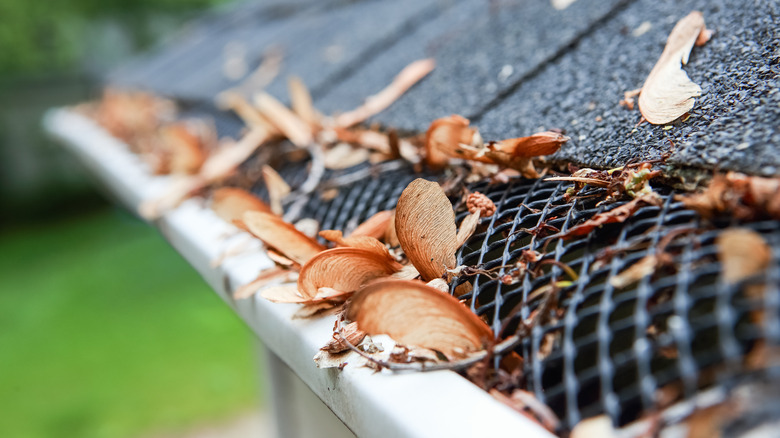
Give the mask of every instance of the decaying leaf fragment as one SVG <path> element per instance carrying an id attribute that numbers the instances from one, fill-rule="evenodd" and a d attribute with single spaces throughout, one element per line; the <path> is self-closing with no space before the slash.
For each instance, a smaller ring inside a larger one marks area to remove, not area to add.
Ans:
<path id="1" fill-rule="evenodd" d="M 281 218 L 272 214 L 254 211 L 244 213 L 243 221 L 248 231 L 260 239 L 269 246 L 276 249 L 298 264 L 303 265 L 316 255 L 326 249 L 313 239 L 300 232 L 293 225 L 286 222 Z"/>
<path id="2" fill-rule="evenodd" d="M 248 211 L 258 211 L 267 213 L 271 213 L 270 207 L 261 200 L 252 194 L 242 189 L 230 187 L 224 187 L 214 191 L 212 197 L 211 208 L 218 216 L 227 222 L 234 224 L 245 230 L 245 227 L 242 221 L 243 215 Z"/>
<path id="3" fill-rule="evenodd" d="M 281 216 L 283 213 L 282 201 L 290 194 L 291 190 L 290 186 L 287 183 L 273 168 L 267 165 L 262 165 L 262 173 L 264 182 L 268 191 L 271 206 L 270 207 L 274 214 Z"/>
<path id="4" fill-rule="evenodd" d="M 535 178 L 539 176 L 532 164 L 532 158 L 543 155 L 548 155 L 557 151 L 570 138 L 555 132 L 542 132 L 527 137 L 515 138 L 485 143 L 476 128 L 470 128 L 468 119 L 456 115 L 433 120 L 426 134 L 426 163 L 433 168 L 441 168 L 447 165 L 447 157 L 468 160 L 488 164 L 493 164 L 518 170 L 526 177 Z"/>
<path id="5" fill-rule="evenodd" d="M 402 249 L 412 263 L 420 273 L 423 279 L 427 281 L 442 277 L 448 268 L 453 268 L 456 263 L 455 253 L 458 247 L 454 210 L 451 203 L 438 183 L 418 178 L 410 183 L 402 193 L 397 203 L 395 222 L 396 233 Z"/>
<path id="6" fill-rule="evenodd" d="M 352 322 L 343 326 L 340 331 L 341 335 L 340 337 L 338 333 L 334 333 L 333 338 L 324 346 L 319 349 L 332 354 L 340 353 L 349 349 L 347 342 L 354 346 L 358 345 L 366 335 L 366 333 L 360 330 L 356 322 Z"/>
<path id="7" fill-rule="evenodd" d="M 653 124 L 664 124 L 672 122 L 693 108 L 695 101 L 695 97 L 701 96 L 701 89 L 698 84 L 693 83 L 681 67 L 686 64 L 691 50 L 701 35 L 708 35 L 703 16 L 700 11 L 694 11 L 677 23 L 670 34 L 663 52 L 660 58 L 650 73 L 641 89 L 638 102 L 640 111 L 645 119 Z"/>
<path id="8" fill-rule="evenodd" d="M 385 257 L 392 258 L 387 248 L 376 238 L 368 236 L 357 236 L 343 237 L 342 231 L 336 230 L 323 230 L 318 233 L 319 235 L 327 240 L 335 243 L 340 246 L 367 249 Z"/>
<path id="9" fill-rule="evenodd" d="M 332 297 L 338 294 L 321 290 L 326 288 L 345 294 L 355 291 L 373 279 L 389 276 L 401 269 L 401 265 L 385 255 L 371 249 L 347 247 L 324 250 L 312 258 L 301 269 L 298 280 L 298 290 L 303 297 L 313 299 L 325 296 Z"/>
<path id="10" fill-rule="evenodd" d="M 363 105 L 349 112 L 339 115 L 335 120 L 336 125 L 342 127 L 350 127 L 356 125 L 377 114 L 388 107 L 411 87 L 430 73 L 435 67 L 435 61 L 429 58 L 415 61 L 406 66 L 393 80 L 389 85 L 378 93 L 367 98 Z"/>
<path id="11" fill-rule="evenodd" d="M 716 174 L 705 191 L 690 195 L 677 196 L 676 198 L 684 203 L 686 207 L 693 209 L 706 218 L 727 214 L 739 220 L 754 220 L 766 218 L 780 219 L 780 178 L 769 178 L 750 176 L 735 172 L 730 172 L 726 174 Z"/>
<path id="12" fill-rule="evenodd" d="M 385 210 L 376 213 L 362 223 L 350 233 L 350 237 L 365 236 L 373 237 L 379 240 L 383 239 L 392 221 L 395 212 L 392 210 Z"/>
<path id="13" fill-rule="evenodd" d="M 359 328 L 369 334 L 387 334 L 396 341 L 406 345 L 426 348 L 436 350 L 451 358 L 458 358 L 480 350 L 493 339 L 493 333 L 489 326 L 451 295 L 430 287 L 419 281 L 397 280 L 392 279 L 373 282 L 356 292 L 346 311 L 346 319 L 357 322 Z"/>
<path id="14" fill-rule="evenodd" d="M 594 216 L 590 219 L 569 229 L 559 237 L 565 239 L 585 235 L 590 233 L 596 228 L 606 224 L 624 222 L 628 219 L 641 207 L 647 205 L 660 205 L 661 199 L 656 193 L 652 193 L 635 198 L 620 206 Z"/>
<path id="15" fill-rule="evenodd" d="M 718 256 L 722 266 L 722 275 L 725 282 L 732 284 L 760 273 L 766 270 L 771 262 L 772 254 L 771 248 L 761 235 L 752 230 L 744 228 L 725 229 L 717 238 Z"/>

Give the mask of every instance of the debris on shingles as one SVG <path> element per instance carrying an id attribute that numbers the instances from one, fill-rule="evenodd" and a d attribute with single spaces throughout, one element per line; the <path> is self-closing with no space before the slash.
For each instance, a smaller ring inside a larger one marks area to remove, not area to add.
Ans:
<path id="1" fill-rule="evenodd" d="M 708 187 L 700 193 L 680 195 L 676 196 L 685 206 L 698 212 L 701 216 L 711 219 L 720 216 L 729 216 L 741 221 L 751 221 L 763 219 L 780 219 L 780 178 L 767 178 L 755 176 L 750 176 L 735 172 L 728 172 L 727 174 L 715 174 Z"/>
<path id="2" fill-rule="evenodd" d="M 649 122 L 656 125 L 666 124 L 674 121 L 690 111 L 694 106 L 695 98 L 701 95 L 701 89 L 698 84 L 693 83 L 682 69 L 682 65 L 687 63 L 690 52 L 694 45 L 703 45 L 711 37 L 711 32 L 706 28 L 703 16 L 700 11 L 693 11 L 677 23 L 669 35 L 666 45 L 660 58 L 651 71 L 642 87 L 639 95 L 638 106 L 643 117 Z"/>
<path id="3" fill-rule="evenodd" d="M 572 175 L 567 177 L 547 177 L 546 181 L 570 181 L 576 184 L 567 190 L 565 195 L 567 200 L 575 196 L 587 185 L 607 189 L 607 195 L 603 202 L 612 202 L 624 198 L 635 198 L 641 196 L 650 195 L 653 191 L 650 180 L 661 175 L 661 170 L 652 170 L 652 162 L 642 162 L 608 170 L 596 170 L 588 168 L 578 169 L 571 165 Z"/>
<path id="4" fill-rule="evenodd" d="M 517 170 L 526 178 L 536 178 L 540 176 L 533 163 L 533 159 L 545 155 L 550 155 L 557 151 L 569 138 L 559 133 L 549 131 L 539 133 L 526 137 L 486 142 L 482 138 L 478 130 L 469 125 L 469 120 L 457 115 L 453 115 L 433 121 L 426 134 L 425 144 L 426 154 L 426 164 L 433 168 L 442 168 L 449 164 L 450 159 L 458 159 L 490 165 L 496 165 Z"/>

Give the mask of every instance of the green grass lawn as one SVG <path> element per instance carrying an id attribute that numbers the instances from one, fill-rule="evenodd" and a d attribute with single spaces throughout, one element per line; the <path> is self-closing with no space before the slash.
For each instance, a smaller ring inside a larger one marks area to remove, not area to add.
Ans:
<path id="1" fill-rule="evenodd" d="M 17 438 L 38 437 L 135 437 L 161 430 L 177 430 L 223 419 L 257 408 L 259 386 L 251 332 L 152 228 L 118 210 L 105 208 L 76 218 L 62 219 L 34 226 L 16 227 L 0 231 L 0 436 Z"/>

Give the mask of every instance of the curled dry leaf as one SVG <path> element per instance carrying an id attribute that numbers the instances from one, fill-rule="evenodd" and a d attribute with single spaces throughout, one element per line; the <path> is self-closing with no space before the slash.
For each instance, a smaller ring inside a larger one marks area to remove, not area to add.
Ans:
<path id="1" fill-rule="evenodd" d="M 401 247 L 411 262 L 417 269 L 426 282 L 442 276 L 448 268 L 453 268 L 456 263 L 455 252 L 458 248 L 454 213 L 451 203 L 438 183 L 418 178 L 410 183 L 404 190 L 399 198 L 396 210 L 395 228 Z"/>
<path id="2" fill-rule="evenodd" d="M 677 23 L 670 34 L 663 52 L 660 58 L 651 71 L 640 92 L 638 104 L 643 117 L 653 124 L 664 124 L 672 122 L 693 108 L 695 101 L 695 97 L 701 96 L 701 89 L 698 84 L 693 83 L 681 67 L 686 64 L 691 50 L 701 35 L 708 35 L 703 16 L 700 11 L 694 11 Z"/>
<path id="3" fill-rule="evenodd" d="M 250 128 L 260 127 L 276 135 L 280 134 L 279 130 L 261 115 L 261 113 L 254 107 L 240 94 L 231 90 L 220 93 L 216 98 L 216 103 L 219 108 L 225 110 L 232 110 Z"/>
<path id="4" fill-rule="evenodd" d="M 361 342 L 366 335 L 367 334 L 359 329 L 357 323 L 353 322 L 343 326 L 341 329 L 341 334 L 351 345 L 356 346 Z M 349 346 L 345 341 L 338 333 L 334 333 L 333 338 L 324 346 L 319 349 L 321 350 L 333 354 L 339 353 L 348 350 Z"/>
<path id="5" fill-rule="evenodd" d="M 732 216 L 739 220 L 753 220 L 765 218 L 780 219 L 780 178 L 766 178 L 746 175 L 734 172 L 730 172 L 725 175 L 719 174 L 715 175 L 706 190 L 700 193 L 689 195 L 677 196 L 676 199 L 681 200 L 685 205 L 707 218 L 725 214 Z"/>
<path id="6" fill-rule="evenodd" d="M 346 169 L 362 163 L 368 160 L 371 154 L 369 150 L 365 148 L 354 147 L 347 143 L 341 142 L 325 151 L 324 156 L 324 165 L 326 169 L 337 170 Z"/>
<path id="7" fill-rule="evenodd" d="M 320 118 L 312 103 L 312 99 L 307 87 L 299 77 L 293 76 L 288 79 L 288 88 L 291 102 L 291 106 L 294 112 L 305 122 L 313 128 L 318 127 Z"/>
<path id="8" fill-rule="evenodd" d="M 273 282 L 284 281 L 289 280 L 294 273 L 289 270 L 284 268 L 274 267 L 263 272 L 253 281 L 236 289 L 233 294 L 235 299 L 242 299 L 250 297 L 263 287 Z M 282 287 L 280 286 L 276 286 L 273 288 Z"/>
<path id="9" fill-rule="evenodd" d="M 350 127 L 362 122 L 384 110 L 388 107 L 404 93 L 415 84 L 430 73 L 435 67 L 435 61 L 432 59 L 423 59 L 411 63 L 404 68 L 393 80 L 389 85 L 378 93 L 367 98 L 364 104 L 352 111 L 342 114 L 335 119 L 336 126 L 345 127 Z"/>
<path id="10" fill-rule="evenodd" d="M 181 122 L 165 126 L 160 129 L 160 142 L 167 160 L 167 166 L 170 173 L 179 174 L 196 174 L 204 162 L 206 158 L 205 146 L 199 137 L 188 128 L 187 124 Z"/>
<path id="11" fill-rule="evenodd" d="M 369 236 L 351 236 L 344 239 L 342 232 L 338 230 L 324 230 L 319 232 L 320 236 L 329 241 L 333 242 L 342 247 L 349 247 L 365 249 L 369 250 L 386 257 L 391 258 L 389 251 L 379 240 Z"/>
<path id="12" fill-rule="evenodd" d="M 316 255 L 326 249 L 313 239 L 300 232 L 293 225 L 286 222 L 276 215 L 254 211 L 244 213 L 243 221 L 249 232 L 259 238 L 267 245 L 277 250 L 290 259 L 299 264 L 303 265 Z"/>
<path id="13" fill-rule="evenodd" d="M 570 434 L 570 438 L 591 438 L 595 437 L 606 438 L 613 438 L 617 436 L 610 418 L 606 415 L 599 415 L 599 416 L 588 418 L 581 421 L 575 425 Z"/>
<path id="14" fill-rule="evenodd" d="M 394 210 L 385 210 L 376 213 L 358 226 L 350 235 L 350 237 L 366 236 L 375 238 L 379 240 L 384 238 L 394 215 Z"/>
<path id="15" fill-rule="evenodd" d="M 558 150 L 570 138 L 555 132 L 544 132 L 525 137 L 509 139 L 485 144 L 476 129 L 469 127 L 469 120 L 457 115 L 436 119 L 430 126 L 426 134 L 426 163 L 433 168 L 442 168 L 448 163 L 446 157 L 463 159 L 488 164 L 493 164 L 518 170 L 527 178 L 540 176 L 533 167 L 531 160 L 533 157 L 552 154 Z"/>
<path id="16" fill-rule="evenodd" d="M 396 211 L 393 209 L 393 213 L 388 224 L 384 237 L 384 242 L 388 244 L 391 248 L 395 248 L 401 245 L 397 235 L 396 228 Z"/>
<path id="17" fill-rule="evenodd" d="M 283 213 L 282 201 L 288 196 L 291 191 L 290 187 L 282 177 L 271 167 L 263 164 L 262 171 L 263 178 L 268 192 L 272 210 L 274 214 L 281 216 Z"/>
<path id="18" fill-rule="evenodd" d="M 558 431 L 560 425 L 560 421 L 553 411 L 545 404 L 537 399 L 532 393 L 519 389 L 514 390 L 510 396 L 507 396 L 495 389 L 491 389 L 489 392 L 494 398 L 506 405 L 527 416 L 534 421 L 540 422 L 543 427 L 552 432 Z M 600 435 L 594 435 L 590 438 L 595 438 Z"/>
<path id="19" fill-rule="evenodd" d="M 271 213 L 270 207 L 257 197 L 245 190 L 238 188 L 224 187 L 218 189 L 213 192 L 211 206 L 212 210 L 221 218 L 227 222 L 232 223 L 243 229 L 246 229 L 242 221 L 243 215 L 248 211 L 258 211 L 267 213 Z"/>
<path id="20" fill-rule="evenodd" d="M 425 148 L 426 152 L 425 163 L 430 167 L 434 169 L 440 169 L 446 167 L 449 161 L 449 157 L 457 157 L 462 154 L 460 145 L 476 146 L 473 144 L 477 130 L 469 126 L 469 120 L 459 115 L 450 115 L 452 116 L 437 119 L 433 121 L 426 132 L 425 143 Z"/>
<path id="21" fill-rule="evenodd" d="M 484 348 L 493 338 L 492 330 L 478 317 L 452 296 L 417 281 L 399 280 L 390 279 L 373 282 L 362 289 L 355 294 L 346 311 L 346 319 L 357 322 L 360 329 L 370 334 L 387 334 L 396 341 L 406 345 L 422 347 L 439 351 L 451 358 L 461 357 Z"/>
<path id="22" fill-rule="evenodd" d="M 743 228 L 726 229 L 717 237 L 716 242 L 718 249 L 718 257 L 722 266 L 722 275 L 725 282 L 732 284 L 765 271 L 769 266 L 772 256 L 771 248 L 760 234 L 752 230 Z"/>
<path id="23" fill-rule="evenodd" d="M 263 92 L 254 95 L 254 103 L 263 116 L 268 120 L 288 139 L 294 144 L 299 147 L 305 147 L 311 144 L 313 140 L 313 136 L 311 127 L 299 117 L 280 102 L 268 94 Z"/>
<path id="24" fill-rule="evenodd" d="M 616 275 L 611 277 L 609 281 L 610 285 L 615 288 L 623 288 L 635 283 L 645 277 L 653 274 L 660 264 L 659 257 L 654 254 L 650 254 L 639 260 L 623 271 Z"/>
<path id="25" fill-rule="evenodd" d="M 401 269 L 401 265 L 386 256 L 371 249 L 344 247 L 323 251 L 315 256 L 301 268 L 298 280 L 298 289 L 302 296 L 311 299 L 327 296 L 333 297 L 329 290 L 321 290 L 325 288 L 332 289 L 344 293 L 350 293 L 356 290 L 371 280 L 381 277 L 389 276 Z"/>
<path id="26" fill-rule="evenodd" d="M 464 218 L 458 230 L 456 238 L 456 242 L 457 248 L 460 248 L 475 232 L 480 220 L 481 214 L 481 209 L 476 210 Z"/>
<path id="27" fill-rule="evenodd" d="M 660 197 L 654 193 L 650 193 L 636 198 L 620 206 L 594 216 L 586 221 L 571 228 L 560 236 L 563 239 L 567 239 L 588 234 L 598 227 L 607 224 L 624 222 L 628 219 L 641 207 L 647 205 L 660 205 L 661 201 Z"/>

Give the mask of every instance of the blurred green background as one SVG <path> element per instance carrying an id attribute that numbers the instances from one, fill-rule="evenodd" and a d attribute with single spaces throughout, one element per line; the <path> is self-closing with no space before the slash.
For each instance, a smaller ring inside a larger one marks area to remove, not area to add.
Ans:
<path id="1" fill-rule="evenodd" d="M 0 437 L 144 437 L 188 431 L 258 411 L 262 403 L 254 336 L 155 231 L 126 212 L 104 200 L 76 161 L 45 136 L 40 126 L 45 109 L 85 100 L 97 94 L 97 78 L 120 62 L 170 37 L 187 21 L 208 9 L 223 6 L 226 0 L 79 0 L 49 2 L 2 0 L 0 8 L 0 281 Z"/>

